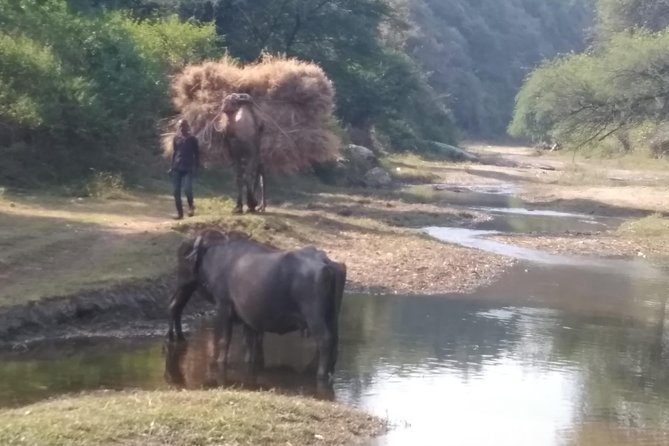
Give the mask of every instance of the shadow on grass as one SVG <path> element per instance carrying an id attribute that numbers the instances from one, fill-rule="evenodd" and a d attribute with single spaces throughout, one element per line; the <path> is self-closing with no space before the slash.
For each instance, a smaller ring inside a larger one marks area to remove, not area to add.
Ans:
<path id="1" fill-rule="evenodd" d="M 75 222 L 69 219 L 39 216 L 16 215 L 0 212 L 0 290 L 0 306 L 17 304 L 46 297 L 71 294 L 86 289 L 103 287 L 137 279 L 153 278 L 170 272 L 176 262 L 174 258 L 181 235 L 174 231 L 149 232 L 145 231 L 132 233 L 116 231 L 100 224 Z"/>

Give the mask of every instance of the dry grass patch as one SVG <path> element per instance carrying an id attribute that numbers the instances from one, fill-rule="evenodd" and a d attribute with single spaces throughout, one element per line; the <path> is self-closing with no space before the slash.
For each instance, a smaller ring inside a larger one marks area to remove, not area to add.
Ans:
<path id="1" fill-rule="evenodd" d="M 408 203 L 397 200 L 337 194 L 320 194 L 318 203 L 285 206 L 262 214 L 239 217 L 228 215 L 232 202 L 215 200 L 202 205 L 208 215 L 178 225 L 180 231 L 189 233 L 209 224 L 228 230 L 241 230 L 264 242 L 268 242 L 282 249 L 292 249 L 312 244 L 324 250 L 334 259 L 347 263 L 349 290 L 411 294 L 437 294 L 470 290 L 491 281 L 512 263 L 510 259 L 433 240 L 417 231 L 421 226 L 464 224 L 480 219 L 482 215 L 461 212 L 432 204 Z"/>
<path id="2" fill-rule="evenodd" d="M 658 213 L 636 220 L 629 221 L 625 223 L 619 228 L 618 232 L 620 235 L 638 238 L 669 238 L 669 218 L 667 218 Z"/>
<path id="3" fill-rule="evenodd" d="M 382 161 L 383 166 L 388 169 L 394 179 L 398 182 L 405 184 L 428 184 L 438 182 L 441 176 L 434 171 L 434 163 L 425 160 L 413 154 L 407 154 L 397 155 L 398 154 L 389 156 Z M 445 162 L 442 164 L 448 164 Z"/>
<path id="4" fill-rule="evenodd" d="M 669 219 L 659 214 L 655 214 L 640 219 L 630 220 L 624 223 L 615 231 L 593 234 L 576 234 L 568 236 L 533 235 L 496 235 L 489 238 L 515 245 L 538 249 L 557 254 L 573 254 L 587 256 L 603 256 L 646 257 L 655 258 L 666 257 L 669 250 Z"/>
<path id="5" fill-rule="evenodd" d="M 0 444 L 7 445 L 45 446 L 110 445 L 267 445 L 349 445 L 380 434 L 386 429 L 386 423 L 380 419 L 342 405 L 302 398 L 281 396 L 270 393 L 241 392 L 219 389 L 208 391 L 169 391 L 107 392 L 64 398 L 38 403 L 17 409 L 0 410 Z"/>
<path id="6" fill-rule="evenodd" d="M 545 181 L 554 184 L 572 186 L 595 185 L 600 185 L 611 186 L 615 184 L 615 180 L 610 180 L 608 170 L 592 166 L 587 166 L 579 164 L 565 164 L 561 170 L 552 175 L 544 177 Z"/>
<path id="7" fill-rule="evenodd" d="M 640 247 L 640 251 L 651 256 L 666 256 L 669 251 L 669 218 L 665 217 L 660 214 L 654 214 L 643 218 L 626 222 L 618 229 L 617 233 L 622 239 L 634 242 Z"/>
<path id="8" fill-rule="evenodd" d="M 488 238 L 512 245 L 541 250 L 554 254 L 569 254 L 583 256 L 601 257 L 620 256 L 635 256 L 644 254 L 644 247 L 632 240 L 621 239 L 608 234 L 595 235 L 552 236 L 548 235 L 495 235 Z"/>
<path id="9" fill-rule="evenodd" d="M 380 233 L 360 233 L 353 231 L 341 231 L 338 235 L 338 239 L 328 239 L 323 241 L 323 247 L 335 258 L 348 264 L 348 279 L 362 291 L 388 291 L 403 294 L 440 294 L 471 291 L 481 285 L 489 283 L 514 262 L 511 259 L 453 245 L 441 243 L 420 235 L 407 233 L 391 235 Z"/>

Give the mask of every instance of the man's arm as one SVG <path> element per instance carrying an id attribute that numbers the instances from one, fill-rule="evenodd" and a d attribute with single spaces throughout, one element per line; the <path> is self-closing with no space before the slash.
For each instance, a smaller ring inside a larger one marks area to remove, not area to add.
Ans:
<path id="1" fill-rule="evenodd" d="M 200 158 L 199 142 L 197 138 L 198 137 L 193 136 L 194 150 L 194 158 L 195 164 L 194 164 L 196 169 L 201 169 Z"/>
<path id="2" fill-rule="evenodd" d="M 169 172 L 171 172 L 172 171 L 174 167 L 174 163 L 176 156 L 176 137 L 174 137 L 172 143 L 172 155 L 170 167 Z"/>

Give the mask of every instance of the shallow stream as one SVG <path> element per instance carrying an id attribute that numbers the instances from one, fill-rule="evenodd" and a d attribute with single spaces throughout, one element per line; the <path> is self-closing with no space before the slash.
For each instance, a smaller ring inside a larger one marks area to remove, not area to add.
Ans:
<path id="1" fill-rule="evenodd" d="M 496 218 L 475 229 L 425 228 L 428 233 L 440 239 L 521 259 L 494 284 L 470 294 L 423 297 L 346 295 L 340 320 L 340 357 L 332 387 L 317 386 L 307 370 L 316 350 L 310 340 L 296 334 L 266 337 L 266 369 L 252 376 L 241 366 L 235 367 L 224 377 L 209 371 L 207 366 L 212 352 L 212 330 L 206 320 L 192 326 L 187 345 L 166 350 L 161 337 L 120 338 L 89 338 L 44 344 L 26 353 L 5 353 L 0 356 L 0 404 L 17 405 L 64 393 L 103 388 L 198 388 L 219 385 L 265 388 L 347 402 L 389 419 L 394 428 L 385 436 L 374 441 L 374 445 L 654 445 L 669 444 L 669 315 L 666 302 L 668 283 L 662 268 L 641 260 L 610 260 L 557 256 L 486 240 L 484 231 L 519 232 L 559 232 L 612 227 L 617 221 L 592 216 L 528 210 L 525 204 L 496 193 L 475 192 L 489 198 L 460 205 L 487 208 Z"/>

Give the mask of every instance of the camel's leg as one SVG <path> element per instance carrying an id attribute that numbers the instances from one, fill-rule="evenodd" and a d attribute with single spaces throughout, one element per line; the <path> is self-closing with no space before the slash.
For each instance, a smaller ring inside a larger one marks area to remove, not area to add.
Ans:
<path id="1" fill-rule="evenodd" d="M 233 167 L 235 175 L 236 184 L 237 192 L 237 197 L 236 206 L 233 211 L 233 213 L 242 213 L 243 209 L 243 200 L 244 172 L 243 160 L 239 158 L 233 161 Z"/>
<path id="2" fill-rule="evenodd" d="M 248 159 L 245 168 L 245 179 L 247 199 L 247 205 L 250 212 L 255 212 L 258 203 L 257 203 L 255 195 L 256 185 L 259 173 L 259 161 L 258 156 Z"/>
<path id="3" fill-rule="evenodd" d="M 256 187 L 260 190 L 260 211 L 265 213 L 266 206 L 265 183 L 265 179 L 264 172 L 262 164 L 258 166 L 257 183 Z"/>

